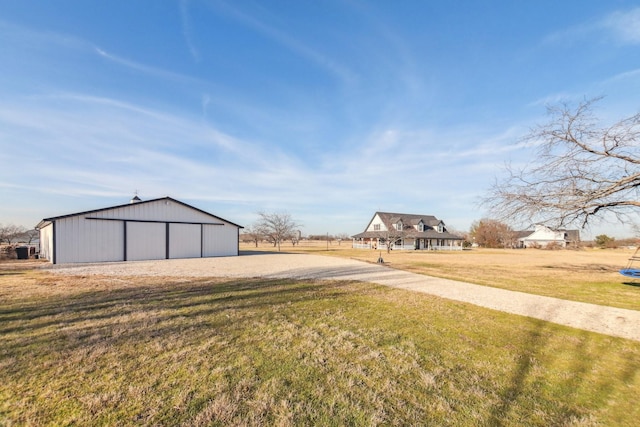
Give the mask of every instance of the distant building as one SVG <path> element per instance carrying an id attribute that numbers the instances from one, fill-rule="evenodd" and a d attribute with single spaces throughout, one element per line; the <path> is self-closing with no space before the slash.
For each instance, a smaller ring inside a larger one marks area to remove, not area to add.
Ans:
<path id="1" fill-rule="evenodd" d="M 390 244 L 392 249 L 423 250 L 462 250 L 462 238 L 448 232 L 444 222 L 431 215 L 426 215 L 380 212 L 376 212 L 366 227 L 364 232 L 352 236 L 354 248 L 386 248 L 386 244 Z"/>
<path id="2" fill-rule="evenodd" d="M 238 239 L 241 226 L 169 197 L 145 201 L 141 201 L 137 196 L 128 204 L 43 219 L 36 227 L 40 233 L 40 257 L 48 260 L 54 264 L 187 258 L 226 256 L 236 256 L 239 252 Z"/>
<path id="3" fill-rule="evenodd" d="M 580 235 L 579 230 L 553 230 L 546 226 L 538 224 L 533 231 L 517 231 L 518 243 L 518 247 L 523 248 L 542 247 L 546 247 L 549 245 L 556 245 L 563 248 L 570 247 L 577 247 L 580 242 Z"/>

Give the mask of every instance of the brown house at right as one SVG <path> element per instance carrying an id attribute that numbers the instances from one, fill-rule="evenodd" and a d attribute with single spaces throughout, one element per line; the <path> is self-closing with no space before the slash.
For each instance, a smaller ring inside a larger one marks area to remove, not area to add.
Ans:
<path id="1" fill-rule="evenodd" d="M 543 225 L 536 225 L 535 230 L 521 231 L 517 231 L 517 246 L 520 248 L 542 248 L 550 245 L 564 248 L 571 247 L 577 247 L 580 242 L 580 235 L 579 230 L 553 230 Z"/>

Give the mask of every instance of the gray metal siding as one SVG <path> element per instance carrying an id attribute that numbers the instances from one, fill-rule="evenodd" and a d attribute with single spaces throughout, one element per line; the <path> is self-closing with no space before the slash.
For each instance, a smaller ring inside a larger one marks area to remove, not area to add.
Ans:
<path id="1" fill-rule="evenodd" d="M 226 225 L 220 226 L 204 225 L 203 228 L 204 233 L 203 240 L 203 257 L 229 256 L 238 255 L 238 228 L 233 226 Z"/>
<path id="2" fill-rule="evenodd" d="M 41 229 L 42 256 L 55 263 L 97 262 L 135 260 L 144 260 L 238 255 L 238 236 L 239 226 L 172 199 L 160 199 L 152 201 L 109 208 L 48 219 L 52 223 Z"/>
<path id="3" fill-rule="evenodd" d="M 107 209 L 90 214 L 85 216 L 98 218 L 117 219 L 123 219 L 145 221 L 176 222 L 209 223 L 220 223 L 222 222 L 205 213 L 187 207 L 179 203 L 170 200 L 162 199 L 153 202 L 145 203 L 136 203 L 115 208 Z"/>
<path id="4" fill-rule="evenodd" d="M 169 224 L 169 258 L 192 258 L 201 257 L 201 224 L 177 224 Z"/>
<path id="5" fill-rule="evenodd" d="M 49 260 L 49 261 L 53 262 L 53 258 L 54 250 L 53 246 L 54 240 L 53 233 L 54 227 L 53 223 L 51 223 L 41 229 L 40 230 L 40 237 L 39 235 L 40 243 L 40 252 L 39 254 L 40 258 Z"/>
<path id="6" fill-rule="evenodd" d="M 124 261 L 123 249 L 124 245 L 124 226 L 123 222 L 101 221 L 91 221 L 79 216 L 61 219 L 56 221 L 55 244 L 55 263 L 118 261 Z"/>
<path id="7" fill-rule="evenodd" d="M 127 261 L 166 259 L 166 225 L 162 223 L 127 222 L 127 245 L 126 249 Z M 113 221 L 94 221 L 104 223 L 110 223 Z"/>

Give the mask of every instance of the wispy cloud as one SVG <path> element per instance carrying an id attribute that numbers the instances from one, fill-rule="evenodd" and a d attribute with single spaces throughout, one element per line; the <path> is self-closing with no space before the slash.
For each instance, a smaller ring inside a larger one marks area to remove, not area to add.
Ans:
<path id="1" fill-rule="evenodd" d="M 640 77 L 640 68 L 624 72 L 617 74 L 610 78 L 605 81 L 604 83 L 608 83 L 620 81 L 628 79 L 635 79 L 639 77 Z"/>
<path id="2" fill-rule="evenodd" d="M 545 38 L 545 43 L 571 46 L 576 43 L 584 41 L 594 37 L 600 42 L 607 41 L 612 41 L 623 45 L 628 44 L 633 45 L 640 44 L 640 8 L 613 12 L 603 18 L 586 22 L 552 33 Z"/>
<path id="3" fill-rule="evenodd" d="M 180 0 L 179 7 L 180 5 L 180 13 L 182 28 L 183 35 L 188 48 L 191 55 L 196 62 L 201 62 L 201 56 L 199 51 L 196 47 L 193 41 L 193 30 L 190 18 L 189 11 L 189 0 Z"/>
<path id="4" fill-rule="evenodd" d="M 252 141 L 228 134 L 202 121 L 198 115 L 186 116 L 120 100 L 75 93 L 60 93 L 48 96 L 31 97 L 9 104 L 0 103 L 0 126 L 6 138 L 15 144 L 10 153 L 4 153 L 3 163 L 11 165 L 0 174 L 0 186 L 11 184 L 7 177 L 19 175 L 21 159 L 29 158 L 31 173 L 20 182 L 32 191 L 53 193 L 70 197 L 117 197 L 138 190 L 146 197 L 167 195 L 188 200 L 196 200 L 247 206 L 247 219 L 259 209 L 287 209 L 294 213 L 308 211 L 310 206 L 343 206 L 357 199 L 362 210 L 394 208 L 385 204 L 394 200 L 410 200 L 426 206 L 435 198 L 446 200 L 455 194 L 450 206 L 457 206 L 472 198 L 479 184 L 475 176 L 483 164 L 496 164 L 499 148 L 508 135 L 501 135 L 492 141 L 481 137 L 475 150 L 457 150 L 456 146 L 468 144 L 462 138 L 478 137 L 475 131 L 437 136 L 428 129 L 409 130 L 404 128 L 392 128 L 372 133 L 340 156 L 312 163 L 294 154 L 294 150 L 261 141 Z M 55 154 L 56 162 L 48 161 Z"/>
<path id="5" fill-rule="evenodd" d="M 12 166 L 0 174 L 0 182 L 19 173 L 23 159 L 29 159 L 33 172 L 24 180 L 36 187 L 72 188 L 74 183 L 80 195 L 97 187 L 107 192 L 130 191 L 130 187 L 143 188 L 149 193 L 162 194 L 214 195 L 226 200 L 250 195 L 257 200 L 268 198 L 265 188 L 272 190 L 306 174 L 299 166 L 300 160 L 276 148 L 266 149 L 254 143 L 236 138 L 210 126 L 197 118 L 179 116 L 112 99 L 76 94 L 57 94 L 49 97 L 32 97 L 23 99 L 21 105 L 14 101 L 9 106 L 0 102 L 0 125 L 7 140 L 13 141 L 12 149 L 2 154 Z M 237 172 L 243 170 L 252 171 L 249 175 Z M 53 164 L 48 158 L 56 156 L 57 160 Z M 183 186 L 186 181 L 192 183 L 187 187 Z M 43 120 L 32 120 L 39 116 Z"/>
<path id="6" fill-rule="evenodd" d="M 159 78 L 184 83 L 196 83 L 201 85 L 210 84 L 202 80 L 156 67 L 150 66 L 131 60 L 119 56 L 108 52 L 100 47 L 94 46 L 94 51 L 101 57 L 112 62 L 142 73 Z"/>
<path id="7" fill-rule="evenodd" d="M 0 34 L 5 41 L 3 42 L 9 42 L 13 39 L 23 46 L 27 46 L 31 48 L 35 47 L 56 46 L 72 49 L 82 50 L 91 48 L 91 43 L 72 35 L 39 29 L 37 30 L 5 21 L 0 18 Z"/>
<path id="8" fill-rule="evenodd" d="M 534 100 L 530 102 L 525 106 L 530 107 L 545 107 L 565 102 L 572 100 L 580 99 L 584 97 L 584 95 L 575 94 L 565 91 L 561 91 L 563 92 L 552 93 L 542 97 Z"/>
<path id="9" fill-rule="evenodd" d="M 640 7 L 625 11 L 617 11 L 609 15 L 600 22 L 599 25 L 613 34 L 616 40 L 622 43 L 629 44 L 640 44 Z"/>
<path id="10" fill-rule="evenodd" d="M 311 47 L 303 43 L 293 36 L 273 25 L 271 25 L 250 14 L 243 11 L 227 2 L 221 0 L 215 3 L 218 9 L 237 21 L 259 33 L 289 50 L 313 63 L 338 78 L 344 83 L 352 83 L 358 80 L 358 75 L 346 66 L 333 59 L 329 55 Z"/>
<path id="11" fill-rule="evenodd" d="M 210 82 L 160 68 L 151 66 L 120 56 L 94 44 L 91 40 L 82 39 L 74 35 L 46 30 L 36 29 L 5 22 L 0 19 L 0 34 L 6 44 L 15 50 L 14 55 L 26 54 L 20 51 L 26 52 L 31 56 L 30 61 L 41 56 L 49 57 L 54 61 L 58 58 L 65 58 L 71 53 L 79 55 L 73 59 L 78 61 L 93 54 L 110 62 L 151 77 L 185 85 L 204 87 L 213 87 Z M 65 61 L 64 66 L 68 66 Z"/>

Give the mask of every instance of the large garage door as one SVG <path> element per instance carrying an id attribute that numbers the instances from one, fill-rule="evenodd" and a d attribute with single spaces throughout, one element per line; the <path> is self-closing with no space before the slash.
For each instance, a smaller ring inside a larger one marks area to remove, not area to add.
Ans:
<path id="1" fill-rule="evenodd" d="M 169 230 L 169 258 L 192 258 L 201 257 L 201 224 L 181 224 L 171 223 Z"/>
<path id="2" fill-rule="evenodd" d="M 162 223 L 127 222 L 126 238 L 127 260 L 153 260 L 166 258 L 166 224 Z"/>
<path id="3" fill-rule="evenodd" d="M 237 228 L 217 225 L 209 225 L 205 224 L 203 227 L 204 231 L 203 242 L 203 256 L 206 257 L 223 256 L 238 255 L 238 232 Z"/>

